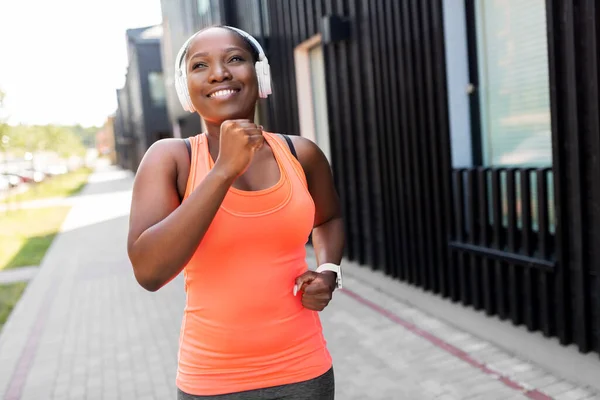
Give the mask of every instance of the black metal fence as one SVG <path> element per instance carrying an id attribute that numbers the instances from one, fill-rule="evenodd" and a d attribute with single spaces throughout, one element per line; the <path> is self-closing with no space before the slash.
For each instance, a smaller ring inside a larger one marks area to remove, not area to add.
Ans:
<path id="1" fill-rule="evenodd" d="M 449 276 L 451 298 L 478 309 L 483 309 L 489 314 L 496 314 L 503 318 L 509 318 L 516 324 L 524 323 L 531 331 L 540 329 L 548 335 L 555 332 L 553 280 L 556 266 L 556 244 L 555 218 L 552 188 L 552 170 L 548 168 L 535 169 L 527 168 L 478 168 L 455 170 L 453 174 L 454 228 L 449 245 L 452 250 L 452 270 Z"/>

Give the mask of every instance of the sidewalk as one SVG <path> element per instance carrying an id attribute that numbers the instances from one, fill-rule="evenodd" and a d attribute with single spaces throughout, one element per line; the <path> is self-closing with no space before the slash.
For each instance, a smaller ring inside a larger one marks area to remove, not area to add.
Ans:
<path id="1" fill-rule="evenodd" d="M 132 176 L 117 170 L 108 169 L 94 174 L 82 194 L 84 201 L 77 201 L 42 264 L 0 335 L 0 397 L 8 400 L 29 399 L 174 399 L 178 340 L 185 298 L 181 276 L 154 294 L 146 292 L 136 283 L 126 253 L 126 240 Z M 335 294 L 333 302 L 322 314 L 326 337 L 334 359 L 338 400 L 440 399 L 600 399 L 598 394 L 572 384 L 535 366 L 511 356 L 488 343 L 451 327 L 432 317 L 369 286 L 349 271 L 345 276 L 345 289 Z"/>

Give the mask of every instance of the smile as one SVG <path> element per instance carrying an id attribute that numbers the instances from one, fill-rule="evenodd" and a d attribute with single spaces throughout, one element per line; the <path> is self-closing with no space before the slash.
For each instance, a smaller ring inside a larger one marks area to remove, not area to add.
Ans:
<path id="1" fill-rule="evenodd" d="M 225 98 L 233 95 L 238 92 L 239 92 L 239 90 L 229 89 L 225 90 L 219 90 L 208 95 L 209 98 Z"/>

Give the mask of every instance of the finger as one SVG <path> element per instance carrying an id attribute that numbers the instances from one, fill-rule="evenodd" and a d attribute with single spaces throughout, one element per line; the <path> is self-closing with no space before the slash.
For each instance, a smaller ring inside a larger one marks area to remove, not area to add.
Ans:
<path id="1" fill-rule="evenodd" d="M 315 295 L 327 294 L 331 293 L 331 289 L 327 283 L 322 280 L 318 278 L 317 278 L 311 282 L 307 285 L 305 287 L 304 291 L 306 294 Z"/>
<path id="2" fill-rule="evenodd" d="M 293 291 L 294 296 L 296 296 L 297 292 L 302 290 L 304 284 L 308 284 L 313 281 L 317 277 L 317 273 L 316 273 L 312 271 L 306 271 L 305 273 L 296 278 L 295 283 L 295 285 Z"/>
<path id="3" fill-rule="evenodd" d="M 264 137 L 261 135 L 253 135 L 248 137 L 248 142 L 254 150 L 258 150 L 259 149 L 263 146 L 264 142 Z"/>
<path id="4" fill-rule="evenodd" d="M 329 291 L 325 292 L 315 293 L 310 293 L 310 288 L 311 284 L 304 290 L 303 295 L 303 299 L 319 302 L 327 303 L 332 300 L 332 295 Z"/>
<path id="5" fill-rule="evenodd" d="M 329 301 L 320 301 L 312 299 L 305 299 L 303 296 L 302 303 L 303 307 L 314 311 L 322 311 L 329 303 Z"/>

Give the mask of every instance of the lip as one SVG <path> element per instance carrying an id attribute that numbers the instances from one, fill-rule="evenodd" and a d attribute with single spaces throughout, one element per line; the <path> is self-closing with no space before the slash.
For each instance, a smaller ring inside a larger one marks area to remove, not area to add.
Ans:
<path id="1" fill-rule="evenodd" d="M 226 86 L 220 86 L 222 87 L 217 87 L 210 91 L 206 96 L 207 97 L 211 99 L 226 99 L 231 97 L 239 93 L 242 90 L 238 87 Z M 215 93 L 224 90 L 230 90 L 234 92 L 223 96 L 215 97 L 210 97 Z"/>

